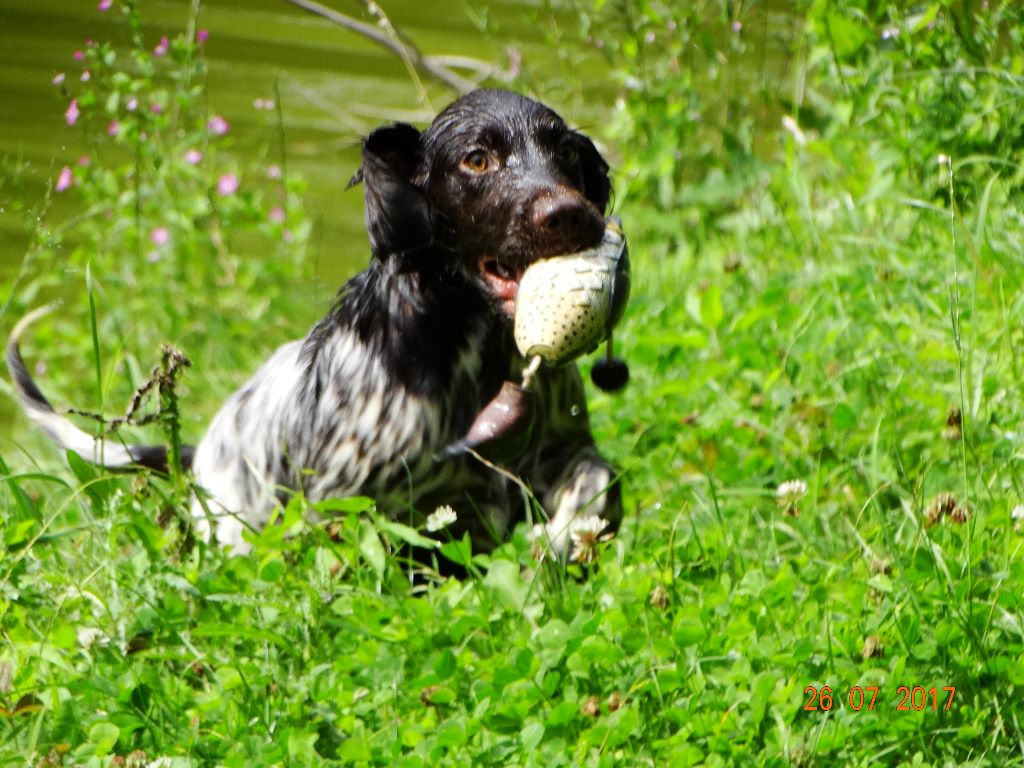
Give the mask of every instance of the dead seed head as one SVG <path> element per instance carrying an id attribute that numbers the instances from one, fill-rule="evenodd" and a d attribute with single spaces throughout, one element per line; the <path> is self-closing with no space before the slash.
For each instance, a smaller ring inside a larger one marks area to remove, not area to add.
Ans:
<path id="1" fill-rule="evenodd" d="M 649 598 L 650 605 L 660 609 L 666 609 L 670 601 L 670 596 L 668 591 L 664 585 L 658 583 L 651 592 Z"/>
<path id="2" fill-rule="evenodd" d="M 965 503 L 958 503 L 948 515 L 951 522 L 955 524 L 964 524 L 968 522 L 971 516 L 970 508 Z"/>
<path id="3" fill-rule="evenodd" d="M 925 509 L 925 521 L 926 527 L 931 527 L 936 524 L 945 516 L 950 515 L 957 506 L 958 502 L 952 494 L 944 492 L 937 495 Z"/>
<path id="4" fill-rule="evenodd" d="M 442 688 L 440 685 L 430 685 L 422 689 L 420 696 L 421 703 L 425 706 L 435 706 L 433 700 L 433 694 Z"/>
<path id="5" fill-rule="evenodd" d="M 955 406 L 950 406 L 946 415 L 945 425 L 942 431 L 942 438 L 949 441 L 959 440 L 962 435 L 962 413 L 959 407 Z"/>
<path id="6" fill-rule="evenodd" d="M 862 649 L 862 656 L 864 660 L 872 658 L 880 658 L 884 657 L 884 645 L 881 638 L 876 635 L 871 635 L 866 638 Z"/>
<path id="7" fill-rule="evenodd" d="M 893 569 L 893 565 L 891 560 L 887 558 L 872 558 L 870 565 L 871 572 L 874 574 L 878 574 L 891 575 Z"/>

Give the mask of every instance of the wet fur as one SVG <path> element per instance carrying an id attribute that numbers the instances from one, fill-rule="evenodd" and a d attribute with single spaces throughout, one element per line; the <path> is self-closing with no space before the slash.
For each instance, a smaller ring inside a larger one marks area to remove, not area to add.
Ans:
<path id="1" fill-rule="evenodd" d="M 190 458 L 201 494 L 192 505 L 197 526 L 238 551 L 249 549 L 241 531 L 266 525 L 275 507 L 299 487 L 311 501 L 357 494 L 375 498 L 382 513 L 413 520 L 449 503 L 460 516 L 451 533 L 470 532 L 477 550 L 491 549 L 524 514 L 525 504 L 517 485 L 467 455 L 439 461 L 441 451 L 462 435 L 506 379 L 517 380 L 523 363 L 512 342 L 510 323 L 481 273 L 480 259 L 491 256 L 518 269 L 538 258 L 590 247 L 600 240 L 610 189 L 607 166 L 587 137 L 569 129 L 556 114 L 539 103 L 505 91 L 478 90 L 444 110 L 423 134 L 408 125 L 385 126 L 364 142 L 361 168 L 352 182 L 364 185 L 367 230 L 373 255 L 370 265 L 344 285 L 329 313 L 304 338 L 282 346 L 220 409 Z M 575 366 L 542 372 L 538 379 L 539 415 L 530 447 L 507 468 L 527 482 L 550 515 L 546 533 L 556 553 L 567 552 L 569 523 L 578 515 L 600 514 L 616 527 L 622 514 L 615 474 L 597 452 L 590 432 L 581 378 Z M 29 375 L 18 350 L 19 323 L 8 346 L 8 362 L 25 412 L 59 444 L 107 466 L 139 464 L 159 469 L 167 463 L 162 447 L 107 444 L 102 448 L 53 409 Z M 487 173 L 470 173 L 464 161 L 475 150 L 494 160 Z"/>

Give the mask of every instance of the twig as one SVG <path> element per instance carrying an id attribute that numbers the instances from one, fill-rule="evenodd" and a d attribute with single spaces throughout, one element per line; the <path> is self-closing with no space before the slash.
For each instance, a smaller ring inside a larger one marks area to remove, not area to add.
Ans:
<path id="1" fill-rule="evenodd" d="M 327 7 L 313 0 L 286 0 L 292 4 L 322 17 L 348 30 L 365 37 L 386 48 L 401 58 L 414 70 L 440 81 L 459 93 L 465 93 L 477 87 L 475 83 L 461 76 L 437 59 L 424 54 L 393 27 L 389 25 L 394 34 L 390 35 L 377 27 L 358 20 L 348 15 Z M 492 65 L 478 61 L 471 65 L 469 60 L 458 59 L 460 64 L 485 76 L 497 76 L 498 70 Z"/>

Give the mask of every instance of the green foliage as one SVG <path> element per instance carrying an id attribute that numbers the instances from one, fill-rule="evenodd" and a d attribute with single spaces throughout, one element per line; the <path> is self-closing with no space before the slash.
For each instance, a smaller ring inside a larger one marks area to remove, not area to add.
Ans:
<path id="1" fill-rule="evenodd" d="M 98 392 L 92 393 L 102 408 L 108 388 L 120 403 L 141 383 L 164 341 L 176 343 L 204 370 L 236 366 L 244 370 L 258 360 L 257 351 L 223 341 L 255 328 L 270 342 L 286 339 L 295 331 L 281 320 L 291 315 L 309 269 L 302 261 L 310 227 L 301 207 L 302 182 L 287 175 L 279 117 L 272 103 L 266 103 L 268 146 L 256 157 L 245 161 L 234 154 L 231 125 L 210 108 L 205 89 L 204 30 L 195 29 L 196 3 L 183 30 L 163 37 L 147 36 L 135 1 L 119 2 L 105 12 L 119 15 L 125 32 L 123 42 L 87 41 L 75 55 L 80 70 L 59 73 L 53 82 L 66 109 L 63 130 L 80 134 L 89 150 L 75 163 L 58 170 L 51 193 L 30 217 L 35 235 L 6 310 L 14 317 L 55 294 L 69 306 L 56 315 L 61 340 L 78 338 L 94 319 L 93 331 L 106 341 L 94 348 L 91 362 L 98 369 Z M 223 387 L 211 390 L 212 403 L 225 396 Z M 101 361 L 99 356 L 114 353 L 114 359 Z"/>
<path id="2" fill-rule="evenodd" d="M 1024 224 L 1019 208 L 1019 12 L 1013 3 L 925 3 L 914 10 L 857 1 L 808 4 L 796 19 L 786 97 L 749 77 L 761 4 L 697 3 L 690 7 L 608 0 L 584 10 L 580 36 L 600 39 L 623 94 L 604 136 L 623 157 L 616 201 L 631 239 L 636 288 L 617 341 L 634 377 L 625 395 L 591 394 L 597 440 L 624 469 L 628 519 L 587 570 L 536 564 L 524 526 L 490 556 L 473 555 L 466 540 L 427 545 L 434 562 L 468 565 L 470 578 L 443 581 L 406 558 L 406 545 L 424 545 L 424 531 L 377 517 L 369 500 L 292 501 L 243 558 L 184 541 L 164 480 L 106 475 L 71 457 L 70 473 L 44 474 L 0 465 L 0 754 L 11 764 L 138 764 L 161 755 L 173 765 L 852 765 L 1004 766 L 1023 762 L 1024 442 Z M 192 236 L 200 270 L 220 270 L 211 231 L 233 244 L 262 218 L 240 214 L 205 221 Z M 99 192 L 88 205 L 111 208 L 124 233 L 93 223 L 88 238 L 114 238 L 129 251 L 148 229 Z M 221 216 L 213 168 L 180 199 L 157 196 L 166 207 Z M 226 303 L 276 293 L 260 271 L 221 287 Z M 937 705 L 901 710 L 899 686 L 937 688 Z M 136 264 L 135 279 L 154 293 L 191 278 L 172 269 L 153 280 Z M 130 284 L 128 269 L 90 260 L 107 289 Z M 186 149 L 205 131 L 205 114 L 173 137 Z M 879 691 L 874 706 L 855 709 L 854 688 Z M 232 339 L 226 326 L 213 325 L 211 346 Z M 191 32 L 178 43 L 186 63 L 194 53 Z M 218 153 L 219 139 L 205 136 L 204 157 Z M 199 293 L 194 311 L 218 321 Z M 957 688 L 947 711 L 944 686 Z"/>
<path id="3" fill-rule="evenodd" d="M 978 4 L 946 0 L 907 7 L 895 4 L 851 3 L 845 13 L 838 12 L 826 2 L 815 2 L 809 15 L 809 40 L 823 55 L 822 64 L 828 67 L 830 80 L 838 85 L 834 106 L 835 130 L 846 131 L 849 124 L 869 126 L 872 132 L 885 134 L 906 157 L 917 158 L 909 164 L 918 184 L 941 196 L 948 192 L 944 184 L 935 185 L 934 162 L 941 154 L 957 160 L 961 196 L 978 193 L 993 171 L 1003 176 L 1009 188 L 1018 192 L 1024 180 L 1021 169 L 1024 114 L 1020 108 L 1024 94 L 1024 10 L 1019 3 L 997 2 Z"/>

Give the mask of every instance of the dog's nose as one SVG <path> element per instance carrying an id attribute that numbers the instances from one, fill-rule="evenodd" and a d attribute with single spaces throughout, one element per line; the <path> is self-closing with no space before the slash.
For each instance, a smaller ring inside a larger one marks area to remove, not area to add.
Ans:
<path id="1" fill-rule="evenodd" d="M 584 199 L 578 195 L 566 195 L 542 196 L 534 202 L 531 212 L 532 223 L 541 238 L 551 246 L 569 251 L 580 250 L 594 245 L 601 240 L 604 230 L 603 217 Z"/>

